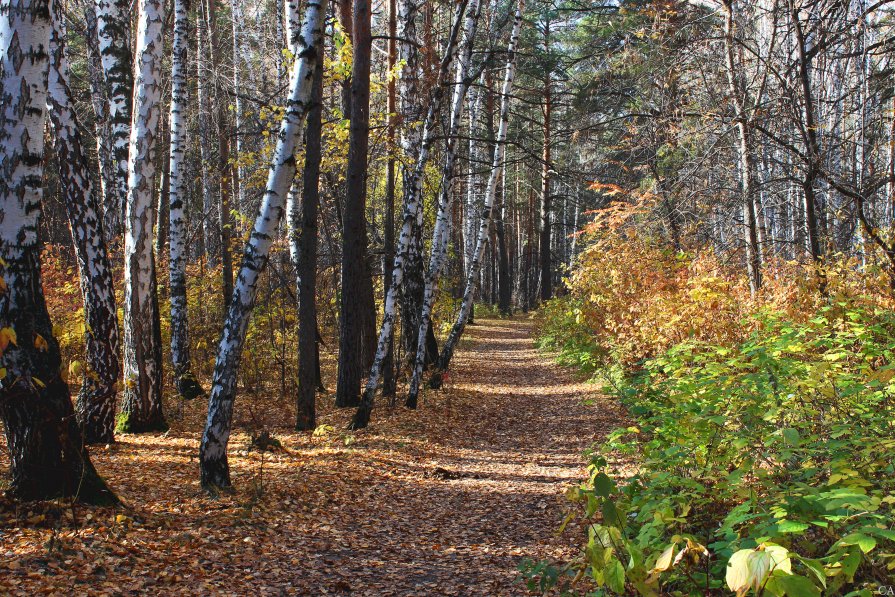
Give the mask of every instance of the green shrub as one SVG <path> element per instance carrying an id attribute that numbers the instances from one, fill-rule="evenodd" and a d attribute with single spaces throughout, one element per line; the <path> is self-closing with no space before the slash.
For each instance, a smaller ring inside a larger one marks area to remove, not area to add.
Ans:
<path id="1" fill-rule="evenodd" d="M 594 450 L 590 481 L 568 492 L 576 506 L 563 526 L 577 520 L 587 535 L 582 555 L 551 576 L 543 590 L 559 586 L 570 592 L 588 577 L 598 589 L 595 594 L 719 594 L 810 595 L 870 594 L 877 587 L 892 584 L 895 576 L 895 399 L 895 313 L 839 303 L 821 309 L 803 323 L 795 323 L 769 310 L 749 317 L 742 325 L 754 331 L 739 343 L 725 347 L 697 341 L 681 342 L 644 364 L 643 369 L 612 387 L 636 421 L 636 426 L 614 432 L 605 445 Z M 619 486 L 609 477 L 606 457 L 612 450 L 637 454 L 640 472 Z M 545 580 L 530 563 L 523 572 L 532 579 Z"/>

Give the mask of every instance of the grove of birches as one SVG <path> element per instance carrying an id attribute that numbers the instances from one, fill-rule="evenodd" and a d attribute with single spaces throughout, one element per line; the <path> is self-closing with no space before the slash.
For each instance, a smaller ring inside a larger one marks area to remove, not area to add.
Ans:
<path id="1" fill-rule="evenodd" d="M 490 335 L 476 329 L 523 330 L 522 347 L 536 345 L 548 360 L 519 363 L 531 380 L 548 370 L 575 385 L 587 379 L 590 396 L 575 399 L 578 435 L 590 449 L 570 448 L 577 473 L 551 486 L 549 505 L 526 516 L 545 519 L 544 541 L 562 546 L 549 554 L 521 551 L 508 568 L 512 583 L 448 592 L 445 585 L 367 594 L 453 594 L 676 595 L 895 595 L 895 1 L 867 0 L 0 0 L 0 420 L 6 436 L 0 512 L 0 591 L 59 589 L 12 537 L 72 535 L 103 516 L 134 533 L 141 494 L 122 495 L 115 480 L 142 476 L 128 438 L 185 437 L 195 492 L 172 499 L 229 500 L 258 481 L 232 462 L 250 451 L 286 459 L 335 438 L 363 460 L 366 438 L 388 437 L 395 418 L 459 432 L 517 379 L 499 371 L 476 380 L 476 400 L 464 401 L 464 377 L 502 353 L 474 352 Z M 504 393 L 540 412 L 512 433 L 551 436 L 561 385 L 539 392 Z M 474 483 L 478 473 L 436 470 L 442 483 Z M 292 593 L 351 593 L 340 583 L 326 591 L 295 584 Z M 368 508 L 378 517 L 396 516 L 383 504 Z M 508 466 L 527 466 L 524 450 Z M 509 421 L 515 403 L 500 402 Z"/>

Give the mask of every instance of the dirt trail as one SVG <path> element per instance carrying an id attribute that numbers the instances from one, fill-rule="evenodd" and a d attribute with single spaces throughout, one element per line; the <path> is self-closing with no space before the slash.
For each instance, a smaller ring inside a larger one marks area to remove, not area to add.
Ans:
<path id="1" fill-rule="evenodd" d="M 312 435 L 273 429 L 286 450 L 263 456 L 246 450 L 247 435 L 237 433 L 231 441 L 231 468 L 237 494 L 210 500 L 198 488 L 195 458 L 203 405 L 189 405 L 185 418 L 167 435 L 125 436 L 111 448 L 93 450 L 98 468 L 131 507 L 122 522 L 120 511 L 93 510 L 89 521 L 81 511 L 77 531 L 63 519 L 60 553 L 47 552 L 51 522 L 26 525 L 5 520 L 0 530 L 0 590 L 27 594 L 42 589 L 204 594 L 523 595 L 516 568 L 522 558 L 555 558 L 575 553 L 577 536 L 556 537 L 555 532 L 563 514 L 563 489 L 584 476 L 583 450 L 622 420 L 617 406 L 534 349 L 532 321 L 518 318 L 509 320 L 480 320 L 469 326 L 443 390 L 424 394 L 418 412 L 377 407 L 370 428 L 360 433 L 343 432 L 351 413 L 327 408 L 319 418 L 329 432 Z M 19 562 L 7 575 L 4 569 L 13 559 Z"/>

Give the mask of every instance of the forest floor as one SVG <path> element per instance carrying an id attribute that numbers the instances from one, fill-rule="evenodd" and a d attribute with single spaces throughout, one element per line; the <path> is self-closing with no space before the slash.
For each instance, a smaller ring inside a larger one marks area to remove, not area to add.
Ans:
<path id="1" fill-rule="evenodd" d="M 586 476 L 584 450 L 624 420 L 622 408 L 535 349 L 531 319 L 481 320 L 469 327 L 443 390 L 424 394 L 418 412 L 385 406 L 375 409 L 370 427 L 360 432 L 343 431 L 352 413 L 332 408 L 332 393 L 321 397 L 320 425 L 316 434 L 290 432 L 287 426 L 270 429 L 283 448 L 265 453 L 247 449 L 251 439 L 245 431 L 231 437 L 231 471 L 236 493 L 212 499 L 199 490 L 196 454 L 205 405 L 199 400 L 185 405 L 167 434 L 123 435 L 117 444 L 92 449 L 94 463 L 127 505 L 118 509 L 88 508 L 55 503 L 20 506 L 0 501 L 0 594 L 125 594 L 143 592 L 166 594 L 525 595 L 516 567 L 523 558 L 560 559 L 574 554 L 581 539 L 573 529 L 558 537 L 556 532 L 565 512 L 563 491 Z M 237 421 L 246 424 L 263 405 L 237 402 Z M 7 468 L 5 447 L 0 452 L 0 467 Z"/>

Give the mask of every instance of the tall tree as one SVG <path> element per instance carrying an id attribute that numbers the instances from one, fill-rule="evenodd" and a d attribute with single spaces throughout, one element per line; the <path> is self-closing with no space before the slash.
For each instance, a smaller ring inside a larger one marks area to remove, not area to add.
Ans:
<path id="1" fill-rule="evenodd" d="M 171 99 L 169 120 L 170 131 L 168 191 L 169 203 L 169 265 L 171 324 L 171 353 L 174 371 L 174 381 L 180 395 L 186 399 L 192 399 L 202 394 L 202 389 L 192 371 L 188 325 L 188 312 L 186 266 L 188 255 L 188 234 L 185 207 L 188 190 L 186 166 L 187 133 L 186 120 L 189 103 L 189 95 L 187 74 L 188 64 L 187 58 L 189 35 L 189 0 L 174 0 L 174 36 L 172 50 Z"/>
<path id="2" fill-rule="evenodd" d="M 427 102 L 428 110 L 423 123 L 418 156 L 412 174 L 405 176 L 404 184 L 412 184 L 412 190 L 404 189 L 402 225 L 394 260 L 391 284 L 386 297 L 375 357 L 369 373 L 360 404 L 350 425 L 354 429 L 364 428 L 369 422 L 375 393 L 378 388 L 394 328 L 399 290 L 404 282 L 405 273 L 412 263 L 409 258 L 419 244 L 414 238 L 421 228 L 423 174 L 435 137 L 434 132 L 445 91 L 446 83 L 459 34 L 467 1 L 460 0 L 440 66 L 438 82 L 431 91 Z"/>
<path id="3" fill-rule="evenodd" d="M 471 71 L 471 61 L 479 14 L 480 0 L 471 0 L 468 6 L 464 30 L 464 37 L 460 48 L 450 114 L 446 148 L 437 208 L 436 222 L 433 230 L 431 254 L 425 279 L 425 285 L 413 362 L 410 385 L 406 405 L 411 408 L 416 408 L 422 372 L 425 364 L 427 343 L 427 334 L 431 326 L 431 316 L 438 279 L 444 266 L 447 255 L 450 219 L 454 194 L 453 182 L 456 168 L 458 139 L 467 91 L 474 81 Z"/>
<path id="4" fill-rule="evenodd" d="M 60 185 L 67 212 L 78 264 L 85 316 L 86 365 L 78 397 L 77 410 L 85 441 L 89 443 L 106 443 L 114 441 L 115 412 L 118 380 L 120 376 L 118 319 L 111 270 L 108 258 L 98 196 L 93 186 L 87 150 L 83 143 L 69 85 L 69 66 L 65 49 L 66 29 L 59 10 L 58 0 L 53 0 L 53 28 L 50 43 L 50 61 L 48 83 L 49 114 L 54 131 L 55 148 L 60 168 Z"/>
<path id="5" fill-rule="evenodd" d="M 366 209 L 369 130 L 370 75 L 372 41 L 370 3 L 366 0 L 354 0 L 352 16 L 353 56 L 351 81 L 350 122 L 346 193 L 343 212 L 338 375 L 335 406 L 346 407 L 359 405 L 359 388 L 364 366 L 363 356 L 364 320 L 368 315 L 365 301 L 359 300 L 371 278 L 366 258 Z"/>
<path id="6" fill-rule="evenodd" d="M 105 228 L 110 235 L 119 233 L 123 228 L 122 222 L 128 193 L 130 134 L 133 82 L 130 28 L 131 0 L 95 0 L 98 47 L 103 69 L 110 127 L 111 148 L 114 170 L 114 188 L 106 189 Z"/>
<path id="7" fill-rule="evenodd" d="M 440 384 L 441 375 L 448 367 L 457 343 L 464 330 L 472 306 L 478 273 L 486 241 L 501 168 L 503 163 L 509 116 L 510 103 L 515 71 L 517 48 L 522 22 L 522 13 L 524 9 L 524 0 L 519 0 L 514 20 L 513 28 L 507 52 L 507 61 L 501 95 L 500 118 L 491 167 L 473 258 L 467 273 L 466 283 L 459 312 L 450 333 L 443 346 L 432 381 L 436 386 Z"/>
<path id="8" fill-rule="evenodd" d="M 749 91 L 744 80 L 741 66 L 737 64 L 736 56 L 735 19 L 735 6 L 733 0 L 722 0 L 724 12 L 724 39 L 728 92 L 733 103 L 739 162 L 740 190 L 743 214 L 744 235 L 747 271 L 751 294 L 755 294 L 761 286 L 761 254 L 758 239 L 758 229 L 754 199 L 756 170 L 752 144 L 752 120 L 748 112 L 751 108 L 749 98 Z"/>
<path id="9" fill-rule="evenodd" d="M 135 82 L 133 114 L 129 155 L 128 195 L 125 216 L 125 238 L 124 369 L 124 398 L 117 428 L 125 432 L 140 432 L 167 428 L 162 409 L 162 355 L 155 259 L 152 240 L 155 221 L 155 207 L 153 193 L 155 183 L 158 145 L 156 136 L 161 112 L 161 67 L 163 48 L 164 0 L 141 0 L 139 7 L 136 54 L 138 69 Z"/>
<path id="10" fill-rule="evenodd" d="M 232 415 L 238 369 L 252 308 L 256 294 L 258 278 L 266 265 L 274 234 L 283 217 L 285 199 L 294 178 L 296 169 L 295 152 L 305 118 L 311 106 L 314 73 L 322 46 L 323 29 L 326 11 L 326 0 L 308 0 L 299 51 L 292 72 L 289 96 L 269 171 L 264 197 L 251 235 L 246 245 L 242 262 L 231 299 L 215 365 L 207 419 L 200 447 L 201 484 L 210 491 L 231 487 L 227 453 L 227 447 L 232 425 Z"/>
<path id="11" fill-rule="evenodd" d="M 301 225 L 298 246 L 299 259 L 297 264 L 299 308 L 299 375 L 296 430 L 308 430 L 316 428 L 316 391 L 323 388 L 320 370 L 316 300 L 318 227 L 319 183 L 322 152 L 323 70 L 323 52 L 317 55 L 318 62 L 314 75 L 312 105 L 308 115 L 303 176 Z"/>
<path id="12" fill-rule="evenodd" d="M 81 431 L 74 415 L 68 386 L 60 376 L 61 357 L 43 294 L 41 275 L 39 233 L 42 197 L 43 160 L 49 68 L 48 53 L 52 29 L 51 6 L 47 0 L 23 0 L 14 6 L 7 3 L 0 10 L 0 216 L 0 278 L 3 282 L 0 297 L 0 355 L 3 378 L 0 388 L 0 419 L 4 425 L 9 454 L 11 476 L 8 494 L 24 500 L 74 496 L 86 502 L 111 503 L 118 501 L 95 470 L 82 443 Z"/>

